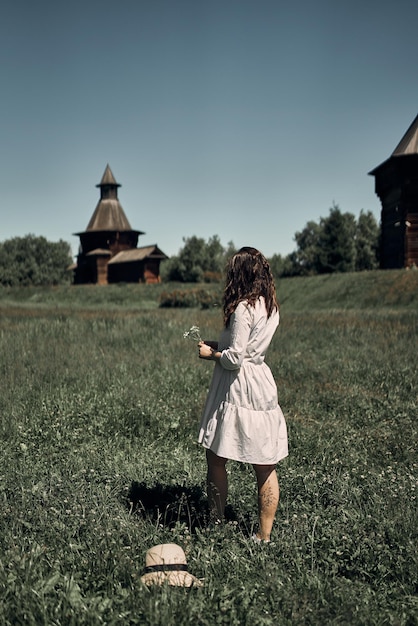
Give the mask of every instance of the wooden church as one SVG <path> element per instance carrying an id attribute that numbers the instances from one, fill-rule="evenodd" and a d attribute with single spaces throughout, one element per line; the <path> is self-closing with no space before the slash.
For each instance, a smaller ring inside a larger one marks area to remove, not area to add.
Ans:
<path id="1" fill-rule="evenodd" d="M 381 230 L 380 265 L 382 269 L 410 267 L 418 266 L 418 114 L 389 158 L 370 172 L 375 178 L 375 190 L 381 201 Z"/>
<path id="2" fill-rule="evenodd" d="M 108 164 L 100 183 L 96 186 L 100 188 L 100 198 L 85 231 L 74 234 L 80 237 L 79 251 L 76 264 L 72 267 L 74 274 L 74 284 L 81 284 L 92 283 L 103 284 L 123 282 L 132 282 L 155 283 L 160 282 L 160 262 L 168 258 L 156 245 L 137 247 L 138 237 L 144 232 L 132 229 L 118 198 L 118 189 L 121 185 L 117 183 Z"/>

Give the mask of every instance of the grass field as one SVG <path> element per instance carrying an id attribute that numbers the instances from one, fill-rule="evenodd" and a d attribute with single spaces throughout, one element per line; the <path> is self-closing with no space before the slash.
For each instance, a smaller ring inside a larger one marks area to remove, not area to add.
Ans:
<path id="1" fill-rule="evenodd" d="M 184 330 L 197 323 L 206 338 L 216 338 L 221 324 L 219 309 L 159 309 L 158 296 L 169 285 L 7 290 L 0 291 L 0 443 L 0 623 L 6 625 L 243 625 L 247 626 L 328 625 L 418 625 L 417 574 L 417 373 L 418 272 L 372 272 L 368 273 L 284 280 L 279 283 L 282 321 L 267 358 L 277 382 L 280 401 L 288 423 L 290 455 L 278 468 L 282 496 L 270 546 L 259 547 L 247 540 L 257 521 L 255 484 L 251 467 L 231 462 L 228 524 L 210 528 L 206 514 L 204 453 L 196 443 L 197 426 L 213 364 L 197 360 L 196 346 L 182 338 Z M 173 541 L 184 547 L 191 572 L 205 581 L 202 589 L 147 588 L 140 582 L 146 550 L 154 544 Z"/>

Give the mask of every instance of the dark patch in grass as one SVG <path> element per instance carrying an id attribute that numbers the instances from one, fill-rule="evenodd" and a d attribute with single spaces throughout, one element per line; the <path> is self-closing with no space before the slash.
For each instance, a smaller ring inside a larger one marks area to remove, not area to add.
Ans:
<path id="1" fill-rule="evenodd" d="M 172 528 L 177 524 L 185 524 L 191 532 L 207 526 L 211 523 L 206 495 L 201 487 L 196 485 L 189 487 L 182 485 L 163 485 L 159 483 L 151 487 L 142 482 L 133 481 L 128 493 L 128 502 L 129 508 L 139 515 L 153 522 L 157 522 L 168 528 Z M 225 514 L 226 521 L 232 521 L 236 520 L 235 512 L 231 506 L 227 506 Z"/>

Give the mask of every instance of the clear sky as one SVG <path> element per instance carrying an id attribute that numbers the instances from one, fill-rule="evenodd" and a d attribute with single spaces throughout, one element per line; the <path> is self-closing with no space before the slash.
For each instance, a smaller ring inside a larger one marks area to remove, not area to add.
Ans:
<path id="1" fill-rule="evenodd" d="M 133 228 L 144 231 L 138 245 L 157 244 L 168 255 L 177 254 L 185 237 L 219 235 L 222 244 L 253 245 L 268 255 L 290 253 L 295 247 L 293 236 L 309 222 L 327 216 L 333 203 L 357 216 L 362 208 L 380 218 L 380 206 L 369 171 L 388 158 L 418 112 L 418 4 L 417 0 L 205 0 L 3 0 L 0 24 L 0 167 L 1 201 L 0 241 L 29 234 L 68 241 L 76 253 L 79 239 L 72 234 L 85 229 L 99 199 L 98 184 L 108 162 L 119 184 L 119 199 Z"/>

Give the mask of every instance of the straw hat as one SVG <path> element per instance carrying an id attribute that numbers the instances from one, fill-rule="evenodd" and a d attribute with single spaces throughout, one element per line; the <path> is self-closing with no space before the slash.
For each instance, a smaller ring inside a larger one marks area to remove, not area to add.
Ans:
<path id="1" fill-rule="evenodd" d="M 145 571 L 140 580 L 147 585 L 161 585 L 165 583 L 174 586 L 192 587 L 193 586 L 202 586 L 202 582 L 194 576 L 188 572 L 188 568 L 184 550 L 179 546 L 172 543 L 156 545 L 147 551 L 145 562 Z"/>

